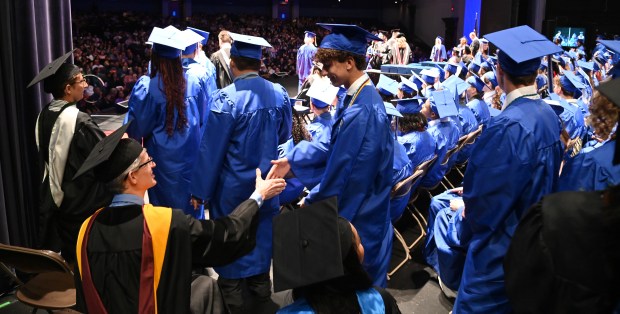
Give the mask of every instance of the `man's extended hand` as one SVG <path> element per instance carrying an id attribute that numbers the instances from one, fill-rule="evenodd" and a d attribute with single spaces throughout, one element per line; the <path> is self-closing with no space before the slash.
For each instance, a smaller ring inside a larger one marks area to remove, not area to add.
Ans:
<path id="1" fill-rule="evenodd" d="M 269 179 L 263 181 L 262 176 L 260 169 L 256 168 L 256 183 L 255 187 L 257 192 L 261 194 L 263 200 L 268 200 L 279 194 L 283 191 L 286 186 L 285 180 L 281 178 Z"/>
<path id="2" fill-rule="evenodd" d="M 285 178 L 290 171 L 291 167 L 286 157 L 276 160 L 272 160 L 271 163 L 273 165 L 269 172 L 267 176 L 267 179 L 281 178 Z"/>

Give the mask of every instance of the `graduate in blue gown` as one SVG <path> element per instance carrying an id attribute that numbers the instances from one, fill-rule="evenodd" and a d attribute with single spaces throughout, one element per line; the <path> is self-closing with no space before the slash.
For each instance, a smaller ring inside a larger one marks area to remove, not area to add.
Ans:
<path id="1" fill-rule="evenodd" d="M 432 92 L 430 98 L 427 99 L 420 111 L 429 119 L 429 126 L 427 130 L 435 140 L 437 144 L 435 152 L 438 156 L 437 160 L 422 180 L 420 186 L 427 188 L 431 188 L 437 185 L 455 162 L 456 156 L 451 157 L 446 163 L 442 164 L 448 150 L 455 148 L 461 134 L 459 128 L 456 124 L 450 117 L 454 117 L 458 115 L 458 111 L 451 92 L 444 90 Z"/>
<path id="2" fill-rule="evenodd" d="M 393 187 L 413 174 L 414 169 L 405 148 L 397 139 L 396 135 L 394 135 L 394 151 L 393 174 L 392 185 Z M 413 189 L 412 187 L 407 193 L 399 193 L 391 197 L 390 202 L 390 220 L 393 222 L 397 221 L 402 215 L 408 202 Z M 401 113 L 390 103 L 384 102 L 386 113 L 392 117 L 392 125 L 395 126 L 397 124 L 395 120 L 403 117 Z"/>
<path id="3" fill-rule="evenodd" d="M 292 130 L 291 138 L 285 143 L 278 145 L 278 157 L 280 158 L 285 156 L 299 143 L 303 141 L 311 141 L 312 138 L 308 131 L 303 117 L 293 107 L 292 114 Z M 298 202 L 305 187 L 297 178 L 286 178 L 286 186 L 282 193 L 279 196 L 279 201 L 281 206 Z M 292 105 L 298 100 L 296 99 L 290 99 Z"/>
<path id="4" fill-rule="evenodd" d="M 511 309 L 505 292 L 502 263 L 513 233 L 521 217 L 530 206 L 540 200 L 543 196 L 556 190 L 562 151 L 560 140 L 560 123 L 553 110 L 541 100 L 536 92 L 535 81 L 536 72 L 542 55 L 555 53 L 562 49 L 526 25 L 489 34 L 484 36 L 499 48 L 497 74 L 501 87 L 507 94 L 503 112 L 492 119 L 481 135 L 469 161 L 463 184 L 463 198 L 465 206 L 465 223 L 470 232 L 468 236 L 460 238 L 461 244 L 468 246 L 461 282 L 453 313 L 510 313 Z M 515 85 L 516 78 L 526 84 Z"/>
<path id="5" fill-rule="evenodd" d="M 407 155 L 412 164 L 413 169 L 416 169 L 420 164 L 433 158 L 437 151 L 437 142 L 427 130 L 428 123 L 426 118 L 420 111 L 423 106 L 419 103 L 426 99 L 422 97 L 415 97 L 411 99 L 402 99 L 396 100 L 397 104 L 396 109 L 404 116 L 398 120 L 398 130 L 401 135 L 398 136 L 398 142 L 402 144 L 405 149 Z M 420 181 L 411 187 L 413 192 L 419 186 Z"/>
<path id="6" fill-rule="evenodd" d="M 323 63 L 323 74 L 329 78 L 334 86 L 344 85 L 347 91 L 342 107 L 337 111 L 332 132 L 330 148 L 325 160 L 314 159 L 317 164 L 325 163 L 325 172 L 320 182 L 305 199 L 305 203 L 312 203 L 333 196 L 338 197 L 340 215 L 350 220 L 358 231 L 366 252 L 363 264 L 377 286 L 385 287 L 392 245 L 392 229 L 389 212 L 389 198 L 392 185 L 393 147 L 394 142 L 390 128 L 390 123 L 382 100 L 368 76 L 362 71 L 366 68 L 365 53 L 368 40 L 381 40 L 377 37 L 356 25 L 318 24 L 333 31 L 322 42 L 316 56 L 317 61 Z M 299 175 L 315 167 L 306 158 L 304 154 L 290 154 L 285 158 L 273 162 L 274 166 L 270 175 L 282 177 L 290 172 L 304 182 L 304 178 Z"/>
<path id="7" fill-rule="evenodd" d="M 489 106 L 482 100 L 486 85 L 477 75 L 472 75 L 465 80 L 470 86 L 466 91 L 466 96 L 469 101 L 466 105 L 471 110 L 479 124 L 485 125 L 489 122 L 490 118 Z"/>
<path id="8" fill-rule="evenodd" d="M 234 76 L 234 83 L 214 93 L 210 106 L 210 112 L 199 148 L 199 156 L 194 164 L 194 168 L 191 191 L 194 203 L 209 202 L 211 217 L 216 218 L 228 215 L 235 208 L 234 204 L 248 197 L 254 189 L 255 168 L 268 170 L 271 160 L 277 158 L 277 146 L 289 139 L 291 132 L 291 105 L 287 92 L 281 85 L 269 82 L 258 75 L 262 53 L 261 46 L 270 46 L 263 38 L 231 33 L 234 41 L 231 48 L 231 69 Z M 259 211 L 256 248 L 246 255 L 233 263 L 215 268 L 219 276 L 218 280 L 228 305 L 234 313 L 244 311 L 244 302 L 241 288 L 244 281 L 254 296 L 261 302 L 268 302 L 270 294 L 270 283 L 269 274 L 272 246 L 272 219 L 279 211 L 279 201 L 277 197 L 263 203 Z"/>
<path id="9" fill-rule="evenodd" d="M 620 184 L 620 165 L 613 165 L 611 156 L 612 157 L 616 148 L 616 138 L 613 138 L 612 131 L 614 127 L 617 127 L 618 115 L 620 109 L 608 100 L 601 91 L 594 93 L 593 101 L 590 107 L 591 114 L 589 119 L 593 125 L 596 136 L 606 140 L 602 140 L 593 146 L 582 149 L 580 153 L 565 163 L 562 169 L 559 182 L 559 191 L 588 191 L 603 190 L 611 186 Z M 598 85 L 604 89 L 620 88 L 620 80 L 616 79 L 604 85 Z"/>
<path id="10" fill-rule="evenodd" d="M 315 45 L 316 35 L 314 32 L 309 31 L 305 31 L 304 41 L 304 45 L 299 48 L 297 52 L 297 57 L 296 66 L 299 82 L 298 80 L 298 85 L 299 91 L 301 91 L 301 87 L 304 82 L 308 76 L 312 73 L 313 63 L 314 57 L 317 51 L 317 49 Z"/>
<path id="11" fill-rule="evenodd" d="M 453 76 L 443 81 L 444 88 L 450 90 L 458 110 L 458 114 L 455 121 L 460 128 L 460 135 L 463 136 L 475 131 L 479 128 L 479 124 L 471 109 L 462 103 L 462 96 L 470 86 L 470 85 L 458 77 Z M 467 145 L 462 148 L 455 157 L 454 162 L 458 164 L 466 162 L 470 155 L 474 145 Z"/>
<path id="12" fill-rule="evenodd" d="M 190 182 L 200 142 L 202 126 L 207 114 L 206 93 L 197 76 L 191 71 L 183 70 L 180 54 L 182 49 L 203 39 L 200 35 L 188 36 L 188 30 L 183 32 L 171 26 L 165 29 L 155 27 L 149 38 L 153 44 L 150 75 L 141 77 L 134 86 L 128 104 L 129 109 L 124 122 L 133 121 L 127 130 L 129 136 L 143 143 L 144 147 L 148 149 L 150 155 L 157 159 L 159 165 L 153 170 L 159 184 L 148 191 L 150 202 L 155 205 L 183 209 L 185 213 L 198 218 L 205 217 L 202 208 L 195 209 L 189 204 L 190 192 Z"/>
<path id="13" fill-rule="evenodd" d="M 197 34 L 203 38 L 202 40 L 187 47 L 183 50 L 181 59 L 184 70 L 189 78 L 197 78 L 199 83 L 202 87 L 202 89 L 205 94 L 206 100 L 204 108 L 199 108 L 200 114 L 204 120 L 200 122 L 203 127 L 208 116 L 209 110 L 208 105 L 210 101 L 210 95 L 217 89 L 216 80 L 216 72 L 215 67 L 211 61 L 206 56 L 202 48 L 207 42 L 209 36 L 209 32 L 194 28 L 188 26 L 188 30 Z M 189 34 L 187 30 L 183 32 Z M 193 97 L 197 97 L 195 94 Z"/>

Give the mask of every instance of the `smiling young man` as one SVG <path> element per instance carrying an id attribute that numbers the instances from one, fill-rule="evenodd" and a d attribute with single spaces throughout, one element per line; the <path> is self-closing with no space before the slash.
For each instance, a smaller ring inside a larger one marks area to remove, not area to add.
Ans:
<path id="1" fill-rule="evenodd" d="M 337 108 L 329 151 L 322 154 L 308 154 L 307 150 L 294 149 L 284 158 L 271 162 L 275 165 L 270 172 L 271 176 L 282 177 L 290 172 L 294 175 L 311 190 L 304 203 L 312 203 L 334 196 L 338 197 L 340 215 L 351 221 L 359 233 L 367 253 L 364 259 L 363 265 L 372 277 L 374 285 L 385 287 L 391 250 L 392 230 L 389 213 L 389 198 L 392 178 L 393 148 L 394 141 L 390 129 L 390 123 L 381 97 L 367 75 L 362 71 L 366 68 L 365 53 L 368 40 L 381 40 L 377 37 L 356 25 L 328 24 L 318 24 L 333 32 L 324 38 L 316 55 L 316 61 L 323 63 L 323 75 L 328 77 L 334 86 L 344 86 L 347 90 L 345 99 Z M 322 167 L 326 167 L 324 172 L 316 171 Z"/>

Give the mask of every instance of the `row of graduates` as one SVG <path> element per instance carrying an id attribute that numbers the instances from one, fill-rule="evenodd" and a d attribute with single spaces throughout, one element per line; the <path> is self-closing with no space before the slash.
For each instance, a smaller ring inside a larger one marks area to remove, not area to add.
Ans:
<path id="1" fill-rule="evenodd" d="M 537 106 L 552 109 L 556 117 L 556 122 L 547 114 L 545 128 L 550 129 L 559 123 L 561 133 L 554 132 L 556 142 L 562 143 L 560 151 L 556 144 L 531 146 L 533 129 L 530 120 L 542 119 L 541 108 L 531 107 L 531 112 L 515 109 L 515 102 L 522 98 L 537 98 L 535 86 L 528 86 L 516 100 L 509 92 L 502 106 L 502 113 L 486 125 L 469 162 L 462 187 L 435 196 L 431 201 L 424 252 L 425 260 L 437 271 L 442 289 L 449 297 L 456 297 L 455 313 L 482 311 L 501 312 L 511 309 L 520 312 L 544 312 L 551 311 L 570 312 L 609 311 L 619 305 L 614 293 L 595 293 L 614 285 L 606 279 L 589 281 L 570 275 L 568 280 L 557 278 L 574 259 L 576 265 L 588 267 L 581 256 L 571 255 L 571 261 L 560 259 L 556 271 L 535 263 L 520 263 L 518 253 L 514 253 L 503 261 L 512 237 L 527 208 L 540 200 L 546 194 L 558 191 L 600 191 L 620 184 L 620 167 L 611 162 L 616 148 L 614 129 L 617 125 L 619 110 L 612 102 L 619 80 L 601 84 L 596 93 L 591 82 L 592 65 L 579 62 L 577 67 L 567 68 L 554 78 L 554 89 L 543 102 L 537 101 Z M 541 244 L 521 235 L 514 251 L 541 254 L 538 263 L 548 257 L 539 251 L 551 242 Z M 522 232 L 537 237 L 541 229 L 539 205 L 536 213 L 529 216 Z M 530 61 L 529 69 L 507 69 L 505 63 L 500 65 L 508 74 L 512 71 L 532 76 L 538 66 L 540 76 L 546 62 L 538 58 Z M 487 36 L 501 49 L 511 45 L 497 36 L 528 38 L 522 31 L 512 33 L 503 31 Z M 529 276 L 542 269 L 547 272 L 539 281 L 545 284 L 533 294 L 524 290 L 529 285 L 536 285 L 537 280 Z M 490 140 L 492 131 L 508 135 L 501 142 Z M 617 42 L 601 41 L 611 52 L 619 49 Z M 495 174 L 484 181 L 478 179 L 491 168 Z M 590 243 L 596 253 L 607 254 L 597 243 Z M 550 143 L 555 141 L 547 135 L 534 140 Z M 605 263 L 609 261 L 597 254 L 597 262 Z M 558 254 L 571 254 L 583 248 L 577 245 L 577 249 Z M 504 269 L 502 262 L 506 263 L 506 283 L 504 287 Z M 554 48 L 547 46 L 545 54 L 550 55 Z M 577 219 L 571 211 L 566 219 Z M 514 85 L 514 80 L 509 77 L 503 78 Z M 614 79 L 612 70 L 607 81 Z M 586 215 L 599 215 L 595 210 Z M 562 245 L 556 243 L 552 251 Z M 524 85 L 535 85 L 533 81 Z"/>

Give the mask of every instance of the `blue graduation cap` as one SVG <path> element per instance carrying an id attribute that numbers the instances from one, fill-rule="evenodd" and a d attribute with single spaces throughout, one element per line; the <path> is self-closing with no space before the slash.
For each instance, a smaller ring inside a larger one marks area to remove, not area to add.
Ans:
<path id="1" fill-rule="evenodd" d="M 396 109 L 402 114 L 414 114 L 420 112 L 422 108 L 422 103 L 420 102 L 424 100 L 427 98 L 416 96 L 416 97 L 404 99 L 395 99 L 391 101 L 396 103 Z"/>
<path id="2" fill-rule="evenodd" d="M 481 80 L 479 76 L 474 74 L 466 79 L 467 84 L 468 83 L 475 88 L 480 93 L 484 92 L 484 88 L 488 86 Z"/>
<path id="3" fill-rule="evenodd" d="M 320 48 L 344 51 L 359 55 L 365 55 L 368 43 L 369 40 L 382 41 L 382 39 L 362 28 L 356 25 L 318 23 L 316 24 L 332 32 L 325 37 L 320 44 Z"/>
<path id="4" fill-rule="evenodd" d="M 425 84 L 422 78 L 412 70 L 412 75 L 411 80 L 417 87 L 418 93 L 422 88 L 424 84 Z"/>
<path id="5" fill-rule="evenodd" d="M 186 40 L 190 44 L 183 50 L 182 55 L 188 55 L 193 53 L 197 48 L 199 43 L 203 41 L 204 37 L 196 32 L 189 29 L 187 29 L 181 32 L 181 36 L 185 36 L 187 38 Z"/>
<path id="6" fill-rule="evenodd" d="M 541 62 L 538 69 L 540 70 L 544 70 L 547 69 L 547 63 L 543 61 L 545 60 L 541 60 Z"/>
<path id="7" fill-rule="evenodd" d="M 481 68 L 485 69 L 485 71 L 491 71 L 491 66 L 487 61 L 483 61 L 480 65 Z"/>
<path id="8" fill-rule="evenodd" d="M 446 72 L 448 72 L 454 75 L 457 71 L 460 65 L 453 62 L 449 62 L 445 65 L 444 70 Z"/>
<path id="9" fill-rule="evenodd" d="M 591 71 L 595 70 L 594 69 L 594 62 L 587 62 L 580 60 L 578 60 L 577 63 L 578 66 L 584 70 Z"/>
<path id="10" fill-rule="evenodd" d="M 499 115 L 501 112 L 502 111 L 492 107 L 489 107 L 489 112 L 491 117 L 495 117 Z"/>
<path id="11" fill-rule="evenodd" d="M 231 56 L 244 57 L 261 60 L 262 56 L 262 47 L 272 47 L 264 38 L 260 37 L 245 35 L 229 32 L 230 35 L 233 41 L 231 48 Z"/>
<path id="12" fill-rule="evenodd" d="M 402 76 L 400 76 L 400 78 L 401 82 L 400 87 L 403 91 L 407 93 L 411 93 L 414 91 L 419 91 L 418 86 L 413 82 L 406 78 Z"/>
<path id="13" fill-rule="evenodd" d="M 481 38 L 480 40 L 479 38 L 479 42 L 482 44 L 488 44 L 489 42 L 490 41 L 485 38 Z"/>
<path id="14" fill-rule="evenodd" d="M 204 38 L 201 42 L 202 46 L 206 45 L 210 34 L 209 32 L 199 29 L 191 27 L 188 27 L 186 28 L 196 33 Z"/>
<path id="15" fill-rule="evenodd" d="M 513 76 L 524 76 L 534 74 L 537 70 L 540 64 L 540 57 L 551 54 L 563 51 L 562 48 L 554 44 L 545 37 L 528 26 L 524 25 L 492 33 L 484 36 L 491 42 L 499 48 L 498 57 L 498 61 L 502 69 L 507 73 Z"/>
<path id="16" fill-rule="evenodd" d="M 462 61 L 459 62 L 459 67 L 461 68 L 461 72 L 459 73 L 463 73 L 466 74 L 468 72 L 468 68 L 466 64 Z"/>
<path id="17" fill-rule="evenodd" d="M 472 60 L 469 65 L 468 67 L 470 71 L 472 71 L 474 73 L 478 73 L 480 69 L 480 64 L 478 63 L 474 60 Z"/>
<path id="18" fill-rule="evenodd" d="M 489 71 L 491 72 L 486 72 L 483 76 L 483 78 L 487 79 L 490 84 L 491 82 L 491 84 L 494 89 L 497 85 L 498 87 L 498 83 L 495 72 L 493 71 Z"/>
<path id="19" fill-rule="evenodd" d="M 445 72 L 443 68 L 439 64 L 435 64 L 436 68 L 437 68 L 439 73 L 438 77 L 440 82 L 443 82 L 445 78 Z"/>
<path id="20" fill-rule="evenodd" d="M 453 75 L 454 76 L 451 76 L 443 82 L 443 87 L 451 91 L 453 95 L 455 102 L 458 102 L 459 97 L 470 85 L 458 77 Z"/>
<path id="21" fill-rule="evenodd" d="M 391 103 L 387 102 L 383 102 L 385 107 L 386 113 L 389 115 L 399 117 L 403 117 L 402 115 Z"/>
<path id="22" fill-rule="evenodd" d="M 441 118 L 458 115 L 458 109 L 451 92 L 447 90 L 440 90 L 438 91 L 433 91 L 429 99 L 432 110 Z"/>
<path id="23" fill-rule="evenodd" d="M 398 94 L 398 88 L 399 86 L 398 82 L 380 73 L 380 77 L 376 87 L 379 91 L 381 93 L 387 96 L 394 96 Z"/>
<path id="24" fill-rule="evenodd" d="M 313 84 L 311 85 L 306 94 L 311 100 L 312 104 L 318 108 L 324 108 L 332 104 L 338 94 L 339 88 L 334 86 L 327 80 L 314 80 Z"/>
<path id="25" fill-rule="evenodd" d="M 419 73 L 422 75 L 421 79 L 427 84 L 431 85 L 435 83 L 435 79 L 439 77 L 441 75 L 440 74 L 437 68 L 427 68 L 429 69 L 424 69 Z"/>
<path id="26" fill-rule="evenodd" d="M 154 27 L 147 41 L 153 43 L 153 51 L 162 57 L 171 59 L 178 58 L 183 50 L 192 43 L 188 41 L 189 37 L 181 35 L 181 31 L 173 26 L 169 26 L 164 29 L 158 27 Z"/>
<path id="27" fill-rule="evenodd" d="M 304 32 L 305 36 L 306 37 L 310 38 L 314 38 L 316 37 L 316 33 L 310 31 L 306 31 Z"/>
<path id="28" fill-rule="evenodd" d="M 576 60 L 578 57 L 576 53 L 572 51 L 565 51 L 565 55 L 566 55 L 570 58 Z"/>
<path id="29" fill-rule="evenodd" d="M 564 90 L 572 94 L 574 94 L 577 90 L 582 89 L 586 87 L 576 75 L 569 71 L 565 71 L 563 75 L 561 76 L 560 77 L 560 84 Z"/>

